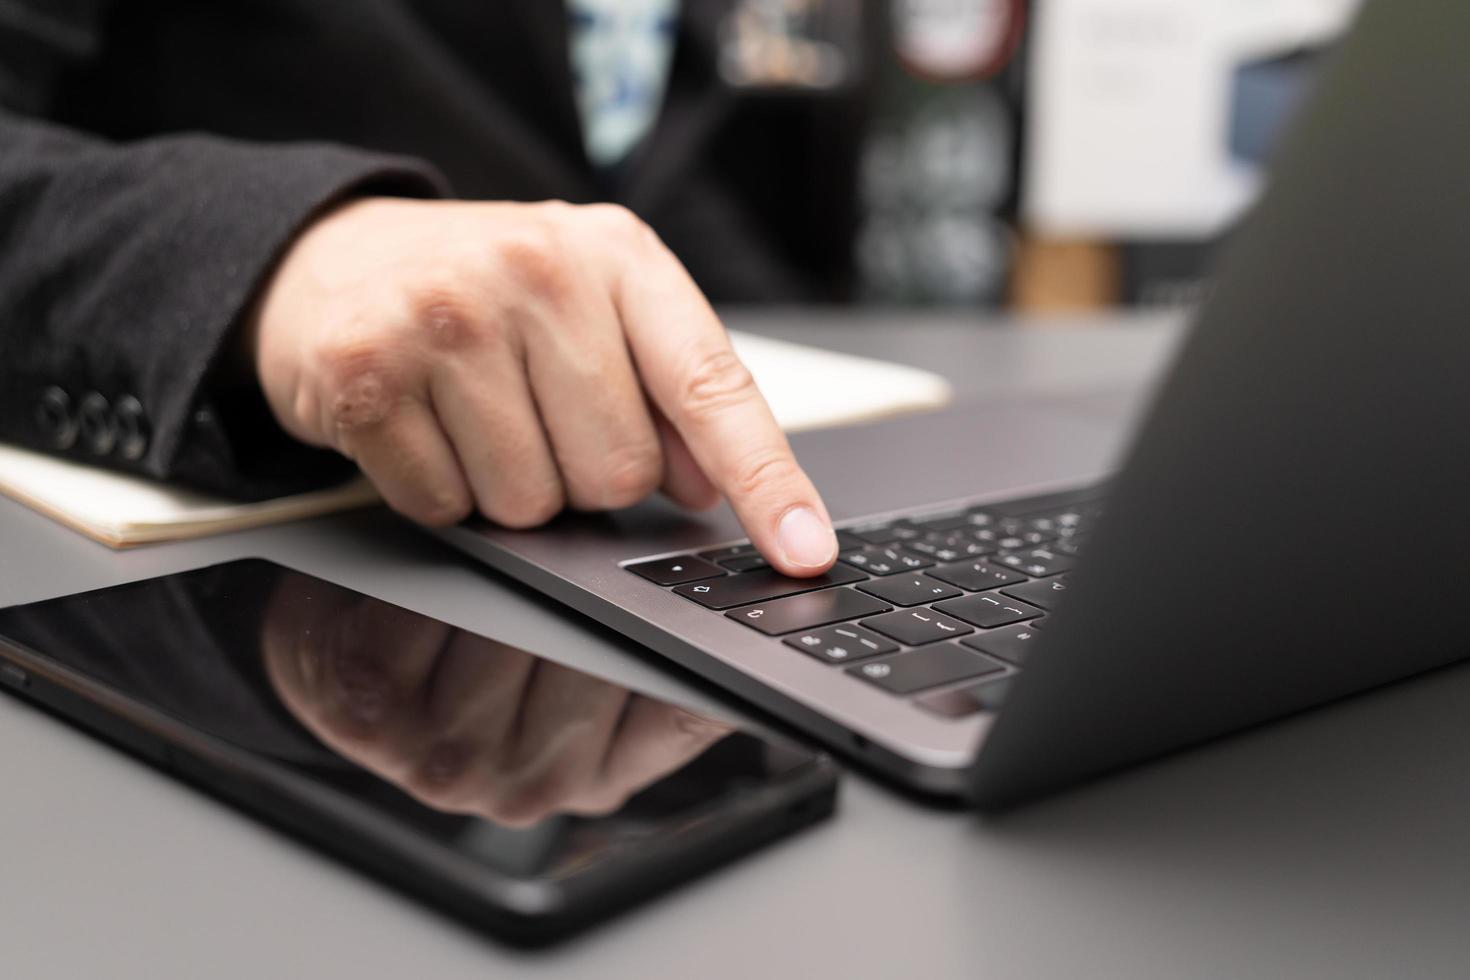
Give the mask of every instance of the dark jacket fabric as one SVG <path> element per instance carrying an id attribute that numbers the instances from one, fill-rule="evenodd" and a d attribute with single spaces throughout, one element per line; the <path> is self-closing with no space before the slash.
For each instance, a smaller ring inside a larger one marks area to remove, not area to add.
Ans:
<path id="1" fill-rule="evenodd" d="M 598 172 L 585 157 L 568 64 L 566 8 L 553 0 L 0 0 L 0 440 L 251 499 L 319 484 L 351 472 L 345 460 L 293 443 L 275 426 L 257 389 L 222 368 L 236 327 L 293 235 L 324 207 L 357 193 L 509 200 L 620 201 L 658 230 L 714 301 L 782 302 L 844 298 L 850 288 L 855 166 L 865 108 L 859 89 L 833 95 L 738 91 L 723 84 L 716 69 L 719 26 L 734 0 L 684 0 L 668 93 L 656 128 L 616 172 Z"/>

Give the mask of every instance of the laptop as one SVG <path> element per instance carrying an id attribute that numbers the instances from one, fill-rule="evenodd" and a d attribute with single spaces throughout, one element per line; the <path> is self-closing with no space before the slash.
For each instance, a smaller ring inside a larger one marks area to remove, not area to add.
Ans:
<path id="1" fill-rule="evenodd" d="M 794 445 L 839 520 L 842 561 L 819 579 L 784 579 L 765 567 L 728 517 L 688 516 L 658 501 L 605 517 L 569 517 L 531 533 L 472 523 L 438 532 L 459 548 L 748 699 L 861 762 L 913 787 L 995 808 L 1032 798 L 1106 771 L 1462 659 L 1470 646 L 1470 133 L 1461 102 L 1470 88 L 1470 7 L 1424 0 L 1383 0 L 1367 5 L 1277 160 L 1270 190 L 1226 250 L 1217 286 L 1107 481 L 1111 441 L 1073 405 L 1029 398 L 996 410 L 964 409 L 867 428 L 809 434 Z"/>

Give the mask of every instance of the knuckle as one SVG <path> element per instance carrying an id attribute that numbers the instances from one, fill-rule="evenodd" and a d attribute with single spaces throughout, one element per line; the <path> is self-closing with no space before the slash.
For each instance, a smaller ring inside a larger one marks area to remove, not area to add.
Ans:
<path id="1" fill-rule="evenodd" d="M 460 743 L 450 742 L 435 745 L 427 752 L 423 760 L 408 772 L 404 779 L 406 789 L 418 799 L 434 804 L 447 805 L 462 797 L 467 783 L 471 781 L 473 756 L 466 746 Z"/>
<path id="2" fill-rule="evenodd" d="M 331 422 L 339 429 L 356 429 L 381 423 L 391 414 L 393 406 L 400 393 L 399 379 L 390 359 L 375 345 L 358 342 L 333 342 L 322 347 L 315 357 L 326 393 L 326 407 Z"/>
<path id="3" fill-rule="evenodd" d="M 528 222 L 516 231 L 499 239 L 493 247 L 492 261 L 501 274 L 520 292 L 542 302 L 556 304 L 565 300 L 573 290 L 574 282 L 567 258 L 567 249 L 554 221 Z"/>
<path id="4" fill-rule="evenodd" d="M 786 487 L 800 478 L 800 472 L 795 460 L 789 453 L 773 449 L 750 453 L 738 462 L 734 470 L 732 481 L 733 491 L 741 497 L 751 497 L 775 487 Z"/>
<path id="5" fill-rule="evenodd" d="M 431 349 L 446 351 L 460 350 L 486 338 L 487 326 L 475 313 L 458 290 L 441 285 L 424 284 L 412 289 L 407 297 L 411 332 Z"/>
<path id="6" fill-rule="evenodd" d="M 725 347 L 703 353 L 685 376 L 680 393 L 680 402 L 685 412 L 696 418 L 716 415 L 731 406 L 749 399 L 757 392 L 753 376 L 732 349 Z"/>
<path id="7" fill-rule="evenodd" d="M 331 707 L 324 715 L 324 726 L 336 736 L 359 746 L 376 745 L 387 723 L 401 710 L 401 697 L 380 666 L 353 650 L 337 648 L 329 654 L 326 686 L 329 693 L 326 700 Z"/>

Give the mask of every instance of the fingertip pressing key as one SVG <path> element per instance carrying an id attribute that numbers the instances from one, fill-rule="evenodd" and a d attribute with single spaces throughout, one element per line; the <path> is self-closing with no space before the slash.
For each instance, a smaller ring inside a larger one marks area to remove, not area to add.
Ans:
<path id="1" fill-rule="evenodd" d="M 777 544 L 786 563 L 798 569 L 816 571 L 824 570 L 832 565 L 837 556 L 838 545 L 835 533 L 830 523 L 809 506 L 799 505 L 787 511 L 780 519 L 777 530 Z"/>

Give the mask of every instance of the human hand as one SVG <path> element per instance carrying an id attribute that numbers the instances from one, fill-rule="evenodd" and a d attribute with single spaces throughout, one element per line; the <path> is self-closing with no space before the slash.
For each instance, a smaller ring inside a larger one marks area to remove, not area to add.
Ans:
<path id="1" fill-rule="evenodd" d="M 293 437 L 351 456 L 396 510 L 426 525 L 454 524 L 475 509 L 505 527 L 540 525 L 564 508 L 600 510 L 630 506 L 658 488 L 685 507 L 705 508 L 726 496 L 755 546 L 783 573 L 810 576 L 830 567 L 838 550 L 827 512 L 707 302 L 676 258 L 641 221 L 619 206 L 443 202 L 371 198 L 346 203 L 313 223 L 291 246 L 268 284 L 244 337 L 274 416 Z"/>

